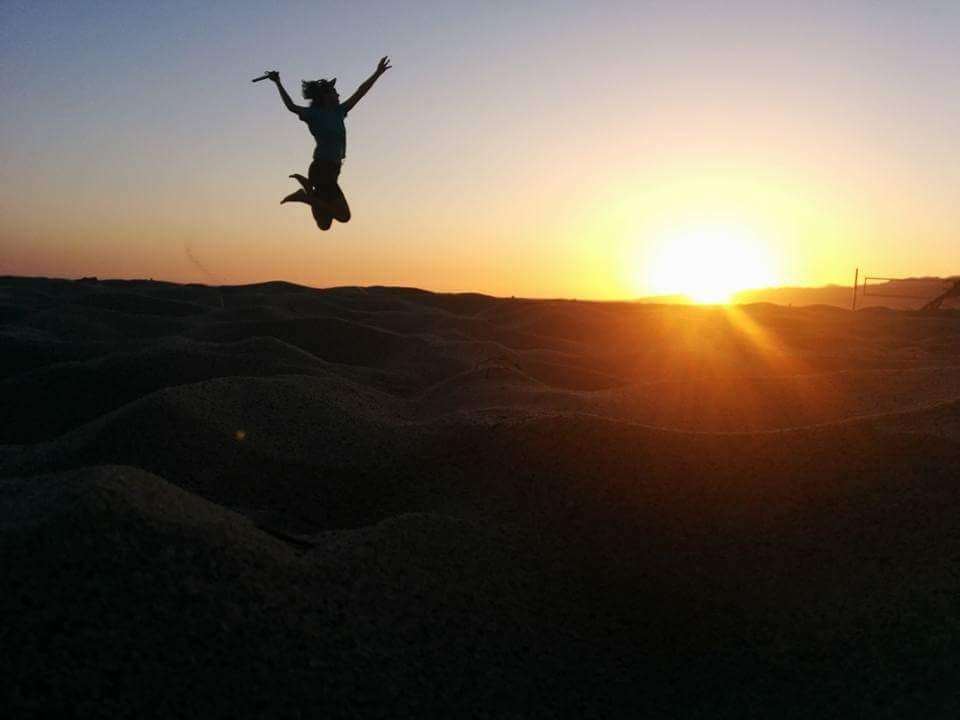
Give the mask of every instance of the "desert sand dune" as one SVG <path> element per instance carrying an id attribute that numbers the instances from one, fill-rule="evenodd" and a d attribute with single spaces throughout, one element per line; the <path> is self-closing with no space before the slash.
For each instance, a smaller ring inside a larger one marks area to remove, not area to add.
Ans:
<path id="1" fill-rule="evenodd" d="M 915 433 L 932 435 L 955 441 L 960 441 L 960 401 L 954 400 L 948 402 L 934 403 L 913 412 L 893 413 L 875 418 L 874 422 L 879 427 L 895 433 Z"/>
<path id="2" fill-rule="evenodd" d="M 2 554 L 5 568 L 16 568 L 18 582 L 0 601 L 5 613 L 16 612 L 21 620 L 7 637 L 23 649 L 16 674 L 0 681 L 4 691 L 16 680 L 19 699 L 47 693 L 48 707 L 71 697 L 69 711 L 80 715 L 143 710 L 154 717 L 185 712 L 191 715 L 248 714 L 252 704 L 267 714 L 285 715 L 305 706 L 325 716 L 412 713 L 435 707 L 455 712 L 465 700 L 508 710 L 507 698 L 538 692 L 563 665 L 551 655 L 560 633 L 534 604 L 534 574 L 516 563 L 502 543 L 461 522 L 427 516 L 400 516 L 383 525 L 331 536 L 305 557 L 257 528 L 244 518 L 192 496 L 151 475 L 132 468 L 102 466 L 73 473 L 3 481 Z M 54 618 L 23 612 L 39 600 L 50 606 L 62 604 L 63 612 Z M 436 689 L 422 698 L 404 698 L 403 690 L 424 683 Z M 82 669 L 93 665 L 113 670 L 92 684 Z M 54 632 L 49 648 L 36 653 L 32 639 Z M 46 651 L 58 654 L 55 668 L 44 662 Z M 220 689 L 185 700 L 203 687 Z M 53 564 L 62 569 L 55 577 L 45 570 Z M 271 677 L 277 667 L 285 668 L 282 679 Z M 443 660 L 456 655 L 463 659 L 454 665 Z M 56 702 L 44 689 L 56 686 Z"/>
<path id="3" fill-rule="evenodd" d="M 843 717 L 876 715 L 950 717 L 958 712 L 956 660 L 948 642 L 956 627 L 960 443 L 960 323 L 950 312 L 928 317 L 897 311 L 755 305 L 728 309 L 439 295 L 402 287 L 312 289 L 284 283 L 214 288 L 153 282 L 0 278 L 0 557 L 6 570 L 2 634 L 19 661 L 0 678 L 0 698 L 18 714 L 248 716 L 735 717 Z"/>
<path id="4" fill-rule="evenodd" d="M 21 443 L 48 440 L 158 389 L 220 377 L 239 376 L 259 377 L 290 374 L 313 375 L 331 373 L 330 365 L 307 352 L 273 337 L 255 337 L 232 343 L 212 344 L 174 337 L 146 347 L 103 355 L 87 360 L 57 363 L 24 373 L 0 383 L 0 391 L 7 401 L 0 409 L 0 443 Z M 360 377 L 364 372 L 334 365 L 334 372 Z"/>
<path id="5" fill-rule="evenodd" d="M 7 377 L 58 362 L 64 362 L 93 357 L 110 352 L 113 346 L 99 343 L 86 341 L 73 342 L 60 340 L 56 335 L 49 332 L 7 324 L 0 331 L 0 377 Z"/>
<path id="6" fill-rule="evenodd" d="M 156 391 L 69 433 L 51 444 L 26 446 L 19 462 L 27 469 L 38 463 L 54 468 L 81 467 L 100 457 L 106 462 L 141 467 L 165 477 L 178 476 L 178 484 L 229 505 L 271 509 L 278 504 L 297 508 L 294 518 L 312 518 L 315 526 L 355 525 L 381 518 L 386 511 L 376 509 L 393 499 L 391 488 L 378 475 L 368 478 L 374 486 L 366 489 L 355 480 L 372 468 L 389 465 L 401 442 L 395 428 L 383 420 L 390 414 L 390 397 L 330 375 L 326 377 L 224 378 Z"/>
<path id="7" fill-rule="evenodd" d="M 840 421 L 879 414 L 908 412 L 960 398 L 960 367 L 945 366 L 932 368 L 848 370 L 782 377 L 774 376 L 733 376 L 719 379 L 671 380 L 635 385 L 599 401 L 595 412 L 634 420 L 644 424 L 684 430 L 728 432 L 756 430 L 785 429 Z M 609 410 L 603 413 L 605 399 Z"/>
<path id="8" fill-rule="evenodd" d="M 200 314 L 207 310 L 202 305 L 180 300 L 165 300 L 154 297 L 134 293 L 114 292 L 103 292 L 82 297 L 75 301 L 77 305 L 108 310 L 114 310 L 129 314 L 180 317 Z"/>

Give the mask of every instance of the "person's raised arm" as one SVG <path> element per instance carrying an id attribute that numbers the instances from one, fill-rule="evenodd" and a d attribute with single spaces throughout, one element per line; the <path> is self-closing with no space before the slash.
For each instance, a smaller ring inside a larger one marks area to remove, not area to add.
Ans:
<path id="1" fill-rule="evenodd" d="M 371 76 L 359 86 L 352 96 L 345 101 L 342 106 L 346 112 L 349 112 L 370 89 L 381 75 L 391 68 L 389 57 L 385 56 L 380 61 L 377 68 Z"/>
<path id="2" fill-rule="evenodd" d="M 299 115 L 305 108 L 294 103 L 280 81 L 279 73 L 276 71 L 271 71 L 266 74 L 269 79 L 274 82 L 277 87 L 279 93 L 284 104 L 289 111 Z"/>

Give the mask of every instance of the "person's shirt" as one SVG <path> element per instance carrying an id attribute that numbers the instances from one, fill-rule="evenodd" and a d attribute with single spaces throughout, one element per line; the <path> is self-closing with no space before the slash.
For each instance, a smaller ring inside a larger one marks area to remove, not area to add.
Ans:
<path id="1" fill-rule="evenodd" d="M 316 142 L 316 146 L 313 157 L 318 160 L 340 161 L 345 157 L 346 139 L 346 132 L 344 120 L 347 114 L 346 107 L 342 104 L 335 108 L 326 108 L 314 106 L 306 107 L 300 114 L 300 119 L 306 123 Z"/>

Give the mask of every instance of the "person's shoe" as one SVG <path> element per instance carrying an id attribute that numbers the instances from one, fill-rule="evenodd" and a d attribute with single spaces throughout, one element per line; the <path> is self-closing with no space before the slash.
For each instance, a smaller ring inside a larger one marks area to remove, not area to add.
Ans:
<path id="1" fill-rule="evenodd" d="M 282 199 L 280 205 L 289 202 L 302 202 L 310 205 L 310 200 L 306 192 L 302 189 L 300 189 Z"/>

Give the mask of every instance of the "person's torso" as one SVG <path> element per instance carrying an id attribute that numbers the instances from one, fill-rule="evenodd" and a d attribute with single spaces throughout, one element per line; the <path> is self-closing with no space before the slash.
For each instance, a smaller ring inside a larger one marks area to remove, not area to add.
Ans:
<path id="1" fill-rule="evenodd" d="M 316 142 L 314 157 L 319 159 L 340 160 L 345 157 L 346 139 L 346 132 L 344 120 L 345 115 L 342 106 L 335 108 L 326 108 L 310 107 L 306 108 L 301 117 L 308 127 Z"/>

